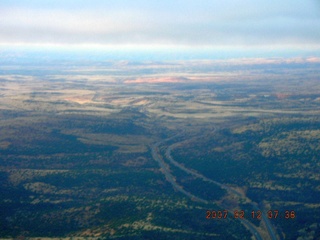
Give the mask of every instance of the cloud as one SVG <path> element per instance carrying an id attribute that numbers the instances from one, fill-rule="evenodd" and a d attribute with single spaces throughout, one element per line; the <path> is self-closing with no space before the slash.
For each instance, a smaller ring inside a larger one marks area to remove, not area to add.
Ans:
<path id="1" fill-rule="evenodd" d="M 87 1 L 62 1 L 24 1 L 20 0 L 11 5 L 8 3 L 0 8 L 1 19 L 0 24 L 0 43 L 55 44 L 83 44 L 122 45 L 130 44 L 135 45 L 146 45 L 150 44 L 167 45 L 206 46 L 242 46 L 246 47 L 255 46 L 319 46 L 320 32 L 320 21 L 319 10 L 316 6 L 316 1 L 304 0 L 285 0 L 281 1 L 269 0 L 227 0 L 223 1 L 205 0 L 200 1 L 182 0 L 171 1 L 167 0 L 159 1 L 151 0 L 147 1 L 139 0 L 135 1 L 123 0 L 97 1 L 99 0 Z"/>

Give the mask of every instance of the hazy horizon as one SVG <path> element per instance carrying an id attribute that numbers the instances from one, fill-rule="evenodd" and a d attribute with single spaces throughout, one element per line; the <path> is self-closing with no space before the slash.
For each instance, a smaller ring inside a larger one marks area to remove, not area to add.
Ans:
<path id="1" fill-rule="evenodd" d="M 320 56 L 320 34 L 318 30 L 320 26 L 320 5 L 316 0 L 298 1 L 267 1 L 263 0 L 227 1 L 161 1 L 101 1 L 97 0 L 91 1 L 40 1 L 36 0 L 30 1 L 19 0 L 19 1 L 0 3 L 0 13 L 3 20 L 0 24 L 0 53 L 9 52 L 17 52 L 21 54 L 32 51 L 42 51 L 53 54 L 57 54 L 62 52 L 70 54 L 104 55 L 108 58 L 128 60 L 132 59 L 157 60 L 188 59 L 216 59 L 258 57 L 315 57 Z"/>

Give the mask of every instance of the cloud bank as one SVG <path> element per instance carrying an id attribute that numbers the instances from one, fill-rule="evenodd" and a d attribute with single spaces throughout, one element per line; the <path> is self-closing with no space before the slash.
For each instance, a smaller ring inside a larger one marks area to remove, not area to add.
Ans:
<path id="1" fill-rule="evenodd" d="M 158 1 L 154 0 L 136 1 L 129 0 L 91 1 L 51 1 L 47 0 L 37 1 L 17 1 L 0 3 L 0 44 L 40 44 L 82 45 L 91 44 L 119 46 L 132 45 L 144 46 L 149 45 L 184 46 L 197 47 L 260 47 L 271 48 L 276 47 L 299 48 L 320 48 L 320 7 L 316 0 L 284 0 L 280 1 L 270 0 L 201 0 L 197 1 L 185 0 L 168 0 Z"/>

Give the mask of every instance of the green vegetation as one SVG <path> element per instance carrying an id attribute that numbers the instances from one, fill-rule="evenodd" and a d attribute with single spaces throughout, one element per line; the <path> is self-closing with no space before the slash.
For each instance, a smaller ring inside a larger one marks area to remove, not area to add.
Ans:
<path id="1" fill-rule="evenodd" d="M 261 210 L 267 211 L 274 209 L 284 212 L 294 210 L 297 216 L 295 219 L 274 219 L 273 223 L 286 233 L 294 226 L 303 233 L 301 226 L 313 226 L 320 221 L 319 208 L 314 207 L 310 209 L 307 204 L 319 204 L 320 197 L 319 163 L 320 153 L 319 149 L 320 137 L 318 129 L 320 128 L 320 118 L 297 117 L 295 118 L 278 118 L 266 119 L 244 126 L 234 128 L 230 130 L 222 130 L 204 138 L 189 142 L 176 149 L 173 154 L 175 158 L 188 167 L 192 168 L 212 179 L 243 188 L 248 198 L 258 203 L 263 203 L 268 206 Z M 249 214 L 252 210 L 247 204 L 240 207 L 245 209 Z M 293 239 L 300 235 L 296 232 L 288 237 Z M 191 151 L 191 145 L 195 147 Z"/>
<path id="2" fill-rule="evenodd" d="M 304 65 L 296 64 L 293 72 L 288 65 L 268 64 L 263 65 L 204 61 L 197 64 L 193 62 L 176 62 L 174 70 L 170 64 L 162 65 L 135 64 L 126 66 L 109 63 L 100 63 L 99 68 L 88 66 L 83 73 L 81 65 L 70 68 L 54 65 L 39 69 L 34 65 L 31 71 L 28 66 L 11 66 L 12 70 L 1 70 L 0 85 L 0 236 L 4 238 L 32 237 L 36 238 L 73 237 L 99 239 L 251 239 L 253 229 L 263 236 L 267 236 L 268 232 L 262 220 L 249 218 L 254 205 L 265 213 L 269 210 L 295 211 L 295 219 L 270 219 L 277 235 L 290 239 L 319 238 L 320 226 L 320 176 L 320 126 L 319 109 L 320 105 L 319 64 L 311 64 L 307 73 Z M 206 219 L 207 209 L 217 211 L 227 209 L 230 213 L 227 219 Z M 233 217 L 235 210 L 245 210 L 248 223 L 244 223 Z M 170 159 L 167 153 L 168 148 L 172 150 Z M 188 72 L 181 71 L 189 66 Z"/>

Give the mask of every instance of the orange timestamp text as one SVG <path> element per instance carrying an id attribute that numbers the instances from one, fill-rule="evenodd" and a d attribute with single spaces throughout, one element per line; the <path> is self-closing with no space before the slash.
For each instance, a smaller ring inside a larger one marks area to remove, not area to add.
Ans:
<path id="1" fill-rule="evenodd" d="M 227 210 L 207 210 L 206 213 L 206 219 L 224 219 L 228 218 L 241 219 L 246 219 L 250 218 L 253 219 L 257 219 L 259 220 L 265 217 L 265 218 L 272 219 L 295 219 L 296 217 L 296 212 L 293 210 L 287 210 L 283 211 L 275 210 L 270 210 L 266 212 L 262 212 L 261 210 L 252 210 L 251 212 L 247 212 L 243 210 L 235 210 L 231 211 Z"/>

